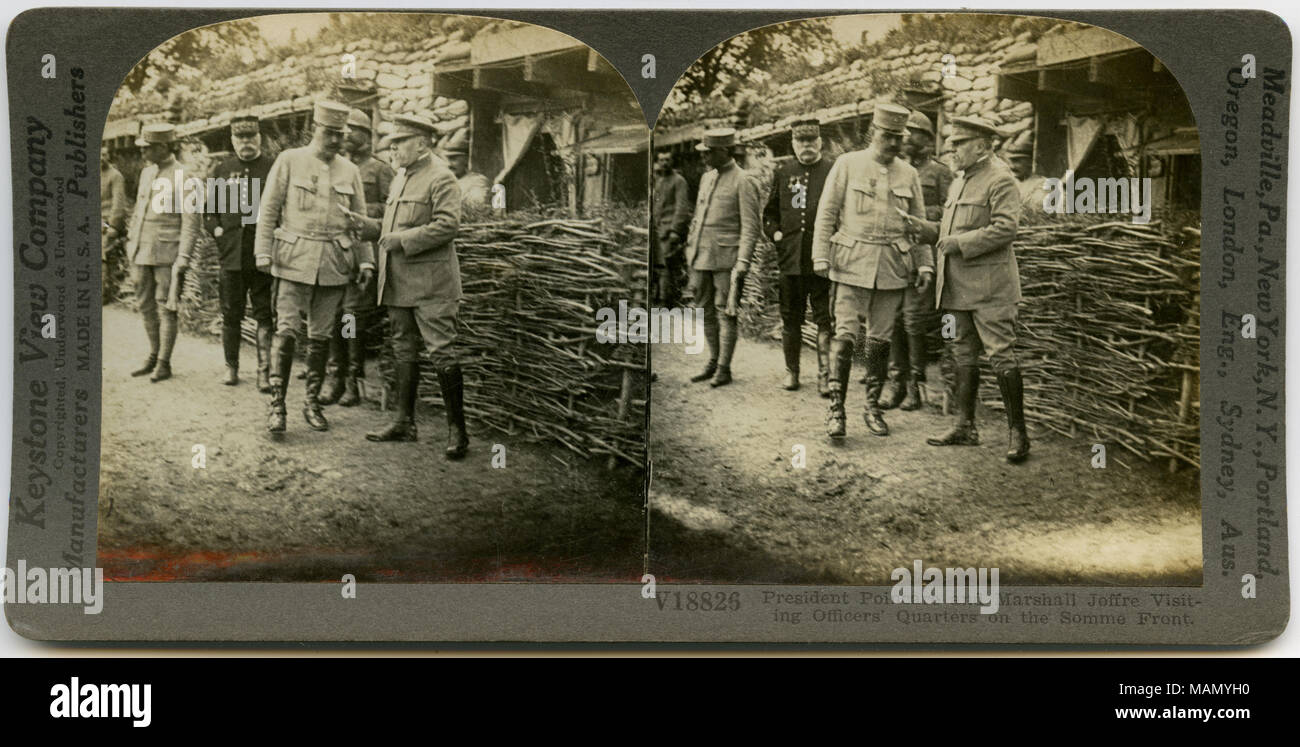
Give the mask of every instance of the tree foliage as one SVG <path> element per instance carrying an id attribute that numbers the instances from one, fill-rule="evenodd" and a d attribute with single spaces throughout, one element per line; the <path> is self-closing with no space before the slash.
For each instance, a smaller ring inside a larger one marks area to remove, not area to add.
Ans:
<path id="1" fill-rule="evenodd" d="M 199 65 L 208 79 L 221 78 L 226 71 L 232 74 L 267 61 L 270 56 L 270 48 L 255 24 L 246 20 L 214 24 L 189 31 L 169 39 L 140 61 L 127 75 L 122 86 L 133 94 L 139 93 L 149 83 L 161 79 L 179 77 L 181 72 Z"/>
<path id="2" fill-rule="evenodd" d="M 688 103 L 699 103 L 716 94 L 730 95 L 743 84 L 750 85 L 757 79 L 774 78 L 791 80 L 817 73 L 818 60 L 831 61 L 835 56 L 835 45 L 828 19 L 815 19 L 763 27 L 733 37 L 716 46 L 690 66 L 676 85 L 675 93 Z"/>

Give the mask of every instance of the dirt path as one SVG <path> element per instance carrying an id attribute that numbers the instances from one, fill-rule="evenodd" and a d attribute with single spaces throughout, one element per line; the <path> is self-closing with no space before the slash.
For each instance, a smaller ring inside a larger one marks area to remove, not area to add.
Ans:
<path id="1" fill-rule="evenodd" d="M 1031 428 L 1032 455 L 1019 467 L 1004 461 L 1008 433 L 1002 413 L 980 409 L 981 447 L 929 447 L 923 440 L 945 429 L 948 421 L 935 410 L 885 412 L 892 434 L 884 439 L 868 434 L 861 417 L 864 387 L 854 382 L 848 393 L 848 438 L 836 447 L 824 435 L 827 401 L 818 397 L 815 386 L 816 357 L 805 347 L 802 364 L 804 389 L 789 393 L 779 388 L 784 366 L 778 346 L 742 338 L 733 367 L 736 383 L 718 390 L 688 381 L 705 363 L 704 355 L 688 355 L 682 346 L 654 345 L 652 362 L 658 378 L 652 389 L 651 571 L 663 580 L 888 584 L 890 570 L 921 558 L 928 567 L 999 567 L 1002 583 L 1200 584 L 1202 563 L 1199 485 L 1188 471 L 1172 476 L 1113 448 L 1107 469 L 1091 468 L 1091 442 L 1060 438 Z M 791 464 L 796 444 L 806 448 L 806 468 Z"/>
<path id="2" fill-rule="evenodd" d="M 373 405 L 325 408 L 332 430 L 321 434 L 308 429 L 301 417 L 302 381 L 292 382 L 288 399 L 289 431 L 281 442 L 273 442 L 264 430 L 267 399 L 254 385 L 255 352 L 245 343 L 239 387 L 221 386 L 221 352 L 216 340 L 182 334 L 173 357 L 174 379 L 156 384 L 128 375 L 148 353 L 145 337 L 137 316 L 117 305 L 104 308 L 104 412 L 99 529 L 100 563 L 114 579 L 335 580 L 344 572 L 365 579 L 420 581 L 625 581 L 639 579 L 643 561 L 642 476 L 640 470 L 585 462 L 561 448 L 528 443 L 470 424 L 471 452 L 463 463 L 442 459 L 445 424 L 441 411 L 420 405 L 420 443 L 372 444 L 362 436 L 391 418 Z M 506 468 L 491 468 L 492 445 L 506 446 Z M 191 463 L 195 444 L 206 446 L 207 468 L 195 469 Z"/>

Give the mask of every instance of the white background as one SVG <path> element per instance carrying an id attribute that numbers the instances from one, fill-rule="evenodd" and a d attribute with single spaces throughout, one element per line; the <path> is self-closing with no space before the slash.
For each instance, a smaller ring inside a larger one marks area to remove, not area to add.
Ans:
<path id="1" fill-rule="evenodd" d="M 0 13 L 6 29 L 17 14 L 34 7 L 157 7 L 163 5 L 182 7 L 367 10 L 407 8 L 413 10 L 558 8 L 581 9 L 619 8 L 672 9 L 802 10 L 803 3 L 792 0 L 776 1 L 710 2 L 706 0 L 626 3 L 569 1 L 538 3 L 467 0 L 457 3 L 388 1 L 376 3 L 311 0 L 307 2 L 194 2 L 61 2 L 55 1 L 39 3 L 5 3 Z M 279 650 L 166 648 L 158 651 L 137 647 L 94 648 L 62 646 L 31 641 L 17 635 L 7 625 L 0 625 L 0 657 L 190 656 L 199 651 L 218 656 L 350 655 L 336 650 L 320 651 L 288 645 Z M 1013 655 L 1130 656 L 1300 657 L 1300 635 L 1292 625 L 1277 639 L 1261 646 L 1231 650 L 1195 651 L 1128 650 L 1113 652 L 1079 649 L 1037 649 L 1021 654 L 1000 651 L 941 652 L 936 655 L 999 656 Z M 1161 2 L 1075 4 L 1000 0 L 993 2 L 967 2 L 959 6 L 926 6 L 925 11 L 961 9 L 1011 10 L 1082 9 L 1152 10 L 1224 9 L 1224 0 Z M 0 503 L 0 565 L 5 560 L 10 478 L 13 350 L 6 342 L 0 374 L 0 486 L 7 498 Z M 0 233 L 9 251 L 0 263 L 0 340 L 13 341 L 13 321 L 8 312 L 13 308 L 12 242 L 13 232 L 12 202 L 7 190 L 0 190 Z M 900 8 L 891 3 L 861 1 L 857 2 L 817 2 L 810 9 L 843 9 L 861 11 L 918 11 L 922 8 Z M 1288 514 L 1291 519 L 1290 558 L 1297 555 L 1296 494 L 1300 487 L 1300 471 L 1289 471 Z M 1287 21 L 1300 17 L 1300 11 L 1277 0 L 1269 0 L 1240 7 L 1271 11 Z M 9 143 L 8 93 L 0 102 L 0 143 Z M 1294 169 L 1289 169 L 1291 189 L 1287 213 L 1295 215 L 1300 193 Z M 1286 328 L 1292 328 L 1299 313 L 1293 288 L 1288 288 Z M 12 172 L 8 147 L 0 147 L 0 180 L 7 180 Z M 1288 467 L 1294 466 L 1300 444 L 1288 428 Z M 1294 387 L 1287 387 L 1287 422 L 1294 421 L 1297 409 Z M 447 655 L 443 652 L 420 651 L 408 652 L 376 651 L 374 655 Z M 1300 344 L 1288 347 L 1287 365 L 1300 358 Z M 1293 79 L 1291 122 L 1296 123 L 1296 96 Z M 7 80 L 6 61 L 0 57 L 0 79 Z M 1296 245 L 1297 230 L 1291 230 L 1287 249 Z M 865 655 L 918 655 L 901 652 L 873 652 Z M 1295 575 L 1291 574 L 1291 597 L 1295 600 Z M 1295 78 L 1294 61 L 1288 66 Z M 828 655 L 843 656 L 846 652 L 838 651 Z"/>

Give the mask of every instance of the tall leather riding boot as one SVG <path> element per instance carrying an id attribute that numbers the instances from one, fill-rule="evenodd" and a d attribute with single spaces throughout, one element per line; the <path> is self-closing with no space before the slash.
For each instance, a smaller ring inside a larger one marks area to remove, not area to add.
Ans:
<path id="1" fill-rule="evenodd" d="M 328 430 L 329 425 L 323 414 L 319 400 L 319 395 L 325 376 L 325 368 L 329 353 L 329 340 L 309 339 L 308 344 L 306 385 L 303 412 L 304 418 L 310 428 L 319 431 Z"/>
<path id="2" fill-rule="evenodd" d="M 1007 462 L 1016 463 L 1023 462 L 1029 454 L 1030 446 L 1024 418 L 1023 403 L 1023 382 L 1020 369 L 1014 368 L 997 374 L 997 379 L 1009 426 L 1009 445 L 1006 456 Z"/>
<path id="3" fill-rule="evenodd" d="M 713 379 L 710 383 L 710 387 L 719 387 L 732 383 L 731 364 L 738 337 L 738 321 L 736 317 L 723 314 L 720 318 L 720 341 L 717 371 Z"/>
<path id="4" fill-rule="evenodd" d="M 463 458 L 467 451 L 469 441 L 466 429 L 463 405 L 463 375 L 459 364 L 453 364 L 438 371 L 438 377 L 445 408 L 448 427 L 448 439 L 444 454 L 447 459 L 456 460 Z"/>
<path id="5" fill-rule="evenodd" d="M 907 356 L 908 352 L 908 340 L 901 319 L 894 326 L 891 338 L 891 356 L 887 363 L 889 388 L 882 396 L 880 409 L 885 410 L 897 408 L 904 400 L 909 382 L 909 372 Z"/>
<path id="6" fill-rule="evenodd" d="M 978 390 L 979 374 L 979 366 L 958 366 L 956 372 L 956 395 L 958 411 L 958 417 L 954 426 L 943 435 L 927 439 L 928 444 L 934 446 L 961 445 L 979 445 L 979 437 L 975 422 L 975 408 Z"/>
<path id="7" fill-rule="evenodd" d="M 705 368 L 701 373 L 691 377 L 691 382 L 696 383 L 711 380 L 717 371 L 720 342 L 720 336 L 719 321 L 716 315 L 706 314 L 704 316 L 704 329 L 706 341 L 709 352 L 709 359 Z"/>
<path id="8" fill-rule="evenodd" d="M 865 355 L 867 370 L 866 399 L 863 416 L 869 431 L 878 436 L 887 436 L 889 432 L 888 427 L 883 419 L 880 398 L 888 373 L 888 359 L 890 342 L 868 338 Z"/>
<path id="9" fill-rule="evenodd" d="M 782 332 L 783 351 L 786 371 L 786 375 L 783 385 L 784 389 L 793 391 L 799 389 L 800 356 L 802 345 L 801 329 L 790 329 L 783 327 Z"/>
<path id="10" fill-rule="evenodd" d="M 348 349 L 348 369 L 344 376 L 344 393 L 337 403 L 341 406 L 346 407 L 355 406 L 361 402 L 360 387 L 364 380 L 364 346 L 359 334 L 345 341 Z"/>
<path id="11" fill-rule="evenodd" d="M 395 441 L 412 442 L 419 440 L 415 419 L 415 410 L 418 388 L 418 362 L 400 362 L 395 365 L 397 396 L 397 412 L 394 420 L 383 430 L 366 433 L 366 439 L 375 442 Z"/>
<path id="12" fill-rule="evenodd" d="M 257 381 L 258 390 L 262 393 L 271 393 L 270 368 L 273 365 L 271 351 L 273 331 L 271 326 L 259 323 L 257 328 L 256 339 L 257 358 L 258 362 Z"/>
<path id="13" fill-rule="evenodd" d="M 238 324 L 223 323 L 221 332 L 223 352 L 226 370 L 222 383 L 228 386 L 233 386 L 239 383 L 238 373 L 241 336 L 241 330 Z"/>
<path id="14" fill-rule="evenodd" d="M 846 432 L 846 418 L 845 409 L 846 393 L 853 359 L 853 340 L 837 339 L 830 342 L 830 375 L 829 386 L 831 402 L 827 420 L 827 435 L 833 439 L 843 439 Z"/>
<path id="15" fill-rule="evenodd" d="M 900 409 L 907 411 L 918 410 L 923 404 L 920 388 L 926 380 L 926 347 L 927 341 L 925 335 L 908 334 L 908 363 L 910 370 L 910 377 L 907 383 L 906 397 L 900 405 Z"/>
<path id="16" fill-rule="evenodd" d="M 172 374 L 170 360 L 178 334 L 178 312 L 165 310 L 160 310 L 160 344 L 157 363 L 150 378 L 151 382 L 158 382 L 171 378 Z"/>
<path id="17" fill-rule="evenodd" d="M 818 380 L 818 390 L 820 397 L 829 398 L 830 394 L 829 382 L 831 365 L 830 360 L 831 341 L 832 333 L 829 327 L 825 328 L 819 328 L 817 340 Z"/>
<path id="18" fill-rule="evenodd" d="M 336 403 L 342 395 L 344 390 L 343 378 L 348 368 L 348 348 L 345 340 L 341 335 L 341 325 L 336 323 L 333 336 L 329 339 L 328 360 L 326 371 L 326 382 L 318 400 L 320 405 L 327 406 Z"/>
<path id="19" fill-rule="evenodd" d="M 147 375 L 153 372 L 157 362 L 160 345 L 160 320 L 155 316 L 144 316 L 143 321 L 150 348 L 149 354 L 142 366 L 130 373 L 133 378 Z"/>
<path id="20" fill-rule="evenodd" d="M 279 433 L 286 431 L 286 409 L 285 398 L 294 356 L 295 338 L 287 334 L 275 334 L 271 343 L 268 356 L 270 361 L 270 373 L 269 380 L 272 396 L 268 410 L 268 432 Z"/>

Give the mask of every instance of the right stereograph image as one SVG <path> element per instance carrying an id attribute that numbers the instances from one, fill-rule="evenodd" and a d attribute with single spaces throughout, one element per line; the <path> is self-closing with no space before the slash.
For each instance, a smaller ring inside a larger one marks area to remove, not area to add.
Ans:
<path id="1" fill-rule="evenodd" d="M 715 47 L 678 80 L 653 130 L 652 289 L 657 307 L 682 309 L 684 339 L 654 346 L 651 400 L 650 572 L 686 582 L 890 585 L 896 568 L 998 568 L 1003 585 L 1201 585 L 1199 392 L 1201 155 L 1197 126 L 1177 79 L 1142 45 L 1096 26 L 1035 17 L 987 14 L 873 14 L 804 20 L 750 30 Z"/>

